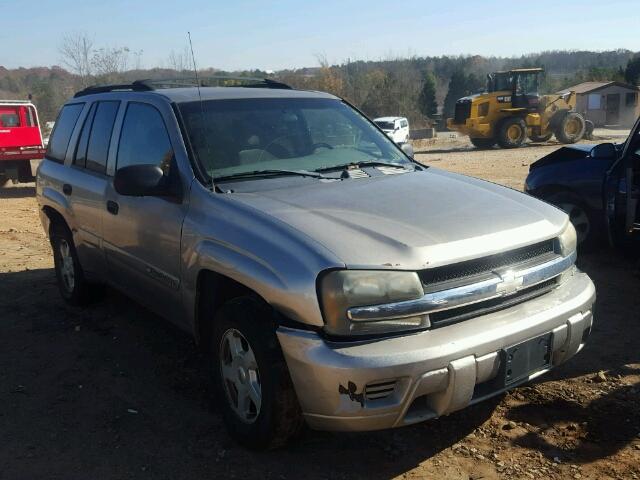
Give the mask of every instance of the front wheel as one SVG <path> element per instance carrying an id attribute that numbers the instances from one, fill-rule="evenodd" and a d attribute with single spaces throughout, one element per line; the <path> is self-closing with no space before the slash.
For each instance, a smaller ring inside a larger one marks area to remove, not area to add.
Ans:
<path id="1" fill-rule="evenodd" d="M 522 118 L 514 117 L 510 118 L 506 118 L 500 125 L 498 131 L 498 144 L 503 148 L 517 148 L 521 146 L 526 138 L 527 135 L 526 124 Z"/>
<path id="2" fill-rule="evenodd" d="M 576 231 L 577 242 L 582 251 L 589 251 L 594 249 L 600 241 L 599 237 L 601 232 L 598 232 L 594 220 L 594 215 L 590 209 L 578 198 L 571 194 L 558 193 L 551 196 L 546 200 L 562 210 L 567 214 Z"/>
<path id="3" fill-rule="evenodd" d="M 231 436 L 241 444 L 249 448 L 262 450 L 280 447 L 300 432 L 303 425 L 302 415 L 288 370 L 276 336 L 270 308 L 256 298 L 247 296 L 234 299 L 223 305 L 216 315 L 211 342 L 213 379 L 221 402 L 223 419 Z"/>

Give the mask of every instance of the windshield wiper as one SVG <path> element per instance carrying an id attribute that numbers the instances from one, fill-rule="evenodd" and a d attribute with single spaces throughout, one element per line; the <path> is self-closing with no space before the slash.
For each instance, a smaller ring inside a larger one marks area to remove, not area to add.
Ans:
<path id="1" fill-rule="evenodd" d="M 292 175 L 317 178 L 328 178 L 320 173 L 303 170 L 270 169 L 263 170 L 256 170 L 227 175 L 220 176 L 213 179 L 214 182 L 224 181 L 247 178 L 277 176 L 288 175 Z"/>
<path id="2" fill-rule="evenodd" d="M 327 167 L 321 168 L 314 171 L 319 172 L 334 170 L 337 170 L 351 167 L 355 167 L 360 168 L 366 166 L 382 166 L 403 168 L 408 170 L 410 168 L 408 166 L 398 163 L 378 161 L 376 160 L 365 160 L 363 161 L 355 162 Z"/>

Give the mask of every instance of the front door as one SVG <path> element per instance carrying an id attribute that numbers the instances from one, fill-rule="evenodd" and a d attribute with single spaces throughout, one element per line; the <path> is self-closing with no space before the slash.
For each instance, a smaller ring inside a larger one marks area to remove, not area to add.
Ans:
<path id="1" fill-rule="evenodd" d="M 618 125 L 619 123 L 620 96 L 621 94 L 608 94 L 606 97 L 606 119 L 605 121 L 606 125 Z"/>
<path id="2" fill-rule="evenodd" d="M 180 253 L 182 224 L 186 213 L 187 203 L 176 197 L 142 197 L 124 196 L 117 193 L 111 182 L 107 194 L 104 219 L 104 247 L 110 280 L 116 287 L 137 298 L 152 309 L 169 317 L 176 315 L 180 304 L 179 290 L 180 286 L 181 260 Z M 162 115 L 159 109 L 149 103 L 129 102 L 124 112 L 115 161 L 115 170 L 132 165 L 153 164 L 161 167 L 169 179 L 177 179 L 177 173 L 173 156 L 174 150 Z"/>

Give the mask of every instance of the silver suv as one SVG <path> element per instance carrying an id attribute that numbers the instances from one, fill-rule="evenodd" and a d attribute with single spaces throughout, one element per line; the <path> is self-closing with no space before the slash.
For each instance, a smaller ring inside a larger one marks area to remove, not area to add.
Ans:
<path id="1" fill-rule="evenodd" d="M 450 413 L 528 381 L 569 359 L 582 348 L 591 330 L 595 290 L 590 278 L 576 269 L 576 234 L 566 214 L 548 204 L 495 184 L 419 165 L 368 119 L 344 101 L 326 93 L 298 91 L 270 81 L 238 87 L 168 88 L 149 82 L 86 89 L 67 102 L 60 113 L 37 178 L 37 193 L 43 225 L 51 240 L 61 295 L 72 304 L 86 302 L 100 283 L 116 288 L 188 331 L 207 352 L 228 430 L 240 442 L 254 448 L 275 447 L 295 435 L 305 423 L 315 429 L 357 431 L 403 426 Z"/>

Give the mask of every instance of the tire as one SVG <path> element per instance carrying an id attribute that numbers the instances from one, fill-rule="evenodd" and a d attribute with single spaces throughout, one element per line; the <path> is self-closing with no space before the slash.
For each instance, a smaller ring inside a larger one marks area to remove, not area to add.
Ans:
<path id="1" fill-rule="evenodd" d="M 19 183 L 25 183 L 34 182 L 35 178 L 32 173 L 30 162 L 26 161 L 21 164 L 18 169 L 18 179 Z"/>
<path id="2" fill-rule="evenodd" d="M 60 293 L 64 300 L 70 305 L 79 306 L 87 305 L 93 297 L 94 289 L 94 285 L 90 285 L 85 279 L 83 271 L 79 261 L 71 233 L 66 226 L 59 223 L 54 223 L 51 228 L 50 240 L 53 251 L 55 272 Z"/>
<path id="3" fill-rule="evenodd" d="M 521 146 L 526 138 L 527 134 L 526 125 L 522 118 L 515 117 L 507 118 L 501 122 L 498 131 L 497 143 L 503 148 L 517 148 Z"/>
<path id="4" fill-rule="evenodd" d="M 553 135 L 552 131 L 551 133 L 541 136 L 533 134 L 530 136 L 530 140 L 535 143 L 543 143 L 549 141 Z"/>
<path id="5" fill-rule="evenodd" d="M 473 138 L 469 137 L 471 142 L 476 148 L 481 149 L 487 149 L 491 148 L 496 144 L 496 140 L 493 138 L 480 138 L 482 137 Z"/>
<path id="6" fill-rule="evenodd" d="M 230 435 L 240 444 L 251 449 L 260 450 L 273 449 L 285 444 L 301 432 L 304 422 L 291 379 L 275 333 L 275 325 L 270 307 L 254 297 L 244 296 L 229 301 L 220 308 L 215 316 L 211 339 L 212 376 L 221 407 L 224 422 Z"/>
<path id="7" fill-rule="evenodd" d="M 581 251 L 591 251 L 600 243 L 601 232 L 597 231 L 596 215 L 575 195 L 568 193 L 560 193 L 552 195 L 546 200 L 562 210 L 568 215 L 571 222 L 576 230 L 578 245 Z"/>
<path id="8" fill-rule="evenodd" d="M 580 141 L 584 136 L 586 129 L 586 122 L 583 116 L 575 112 L 568 112 L 561 118 L 555 131 L 556 138 L 563 144 L 571 144 Z"/>
<path id="9" fill-rule="evenodd" d="M 593 134 L 595 127 L 594 123 L 590 120 L 586 120 L 585 123 L 585 130 L 584 137 L 582 138 L 589 140 L 593 140 L 594 137 Z"/>

